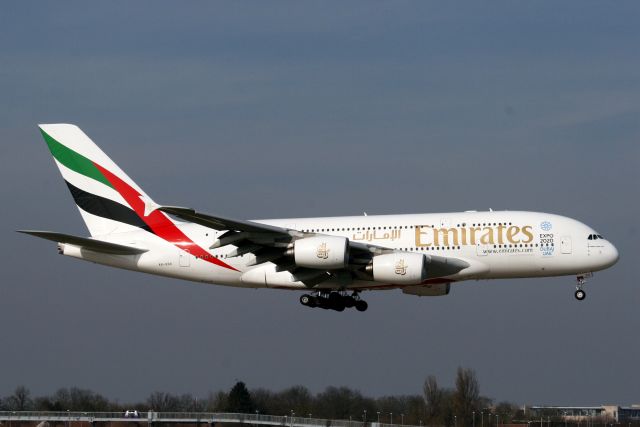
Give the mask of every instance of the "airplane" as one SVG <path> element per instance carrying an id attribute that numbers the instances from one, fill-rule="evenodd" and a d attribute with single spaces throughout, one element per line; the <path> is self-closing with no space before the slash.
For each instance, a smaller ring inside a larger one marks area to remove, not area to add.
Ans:
<path id="1" fill-rule="evenodd" d="M 113 267 L 203 283 L 249 288 L 268 288 L 304 291 L 299 300 L 303 306 L 342 311 L 349 307 L 364 312 L 369 306 L 359 295 L 364 291 L 399 289 L 406 294 L 421 296 L 439 296 L 449 294 L 452 283 L 473 280 L 531 278 L 570 275 L 576 276 L 575 298 L 580 301 L 587 297 L 582 285 L 597 271 L 609 268 L 617 262 L 619 255 L 615 246 L 592 228 L 574 219 L 554 214 L 518 211 L 467 212 L 257 220 L 244 220 L 203 213 L 191 208 L 157 204 L 96 145 L 79 127 L 71 124 L 41 124 L 39 128 L 90 233 L 90 238 L 49 231 L 18 230 L 23 233 L 56 242 L 59 254 Z"/>

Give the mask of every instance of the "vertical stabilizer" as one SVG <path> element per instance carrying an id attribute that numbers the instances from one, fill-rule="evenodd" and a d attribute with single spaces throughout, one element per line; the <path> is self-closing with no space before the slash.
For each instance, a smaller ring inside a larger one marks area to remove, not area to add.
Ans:
<path id="1" fill-rule="evenodd" d="M 98 236 L 140 229 L 148 229 L 150 221 L 142 219 L 157 205 L 77 126 L 70 124 L 43 124 L 38 126 L 43 136 L 92 236 Z"/>

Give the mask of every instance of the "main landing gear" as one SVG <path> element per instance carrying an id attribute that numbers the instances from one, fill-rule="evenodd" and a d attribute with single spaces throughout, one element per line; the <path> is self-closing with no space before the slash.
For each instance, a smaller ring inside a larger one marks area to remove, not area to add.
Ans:
<path id="1" fill-rule="evenodd" d="M 574 293 L 575 297 L 578 301 L 582 301 L 586 298 L 586 294 L 584 290 L 581 288 L 585 285 L 586 279 L 585 275 L 580 275 L 576 277 L 577 281 L 575 295 Z"/>
<path id="2" fill-rule="evenodd" d="M 368 305 L 364 300 L 360 299 L 358 292 L 353 292 L 350 296 L 343 292 L 331 291 L 333 292 L 315 292 L 312 294 L 305 294 L 300 297 L 301 304 L 308 307 L 318 307 L 324 309 L 329 309 L 341 312 L 345 310 L 345 308 L 354 308 L 358 311 L 363 312 L 367 310 Z"/>

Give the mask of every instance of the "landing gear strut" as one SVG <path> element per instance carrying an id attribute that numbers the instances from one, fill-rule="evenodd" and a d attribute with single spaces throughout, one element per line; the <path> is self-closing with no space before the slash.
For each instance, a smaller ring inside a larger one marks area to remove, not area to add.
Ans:
<path id="1" fill-rule="evenodd" d="M 586 276 L 580 275 L 575 279 L 577 279 L 576 290 L 574 295 L 577 300 L 580 301 L 584 300 L 586 296 L 585 292 L 582 288 L 586 282 L 585 277 Z"/>
<path id="2" fill-rule="evenodd" d="M 312 294 L 305 294 L 300 297 L 301 304 L 308 307 L 319 307 L 325 309 L 329 309 L 341 312 L 345 310 L 345 308 L 354 308 L 358 311 L 363 312 L 367 310 L 368 305 L 364 300 L 360 299 L 358 291 L 354 291 L 351 295 L 347 295 L 346 292 L 340 291 L 335 291 L 327 292 L 317 291 Z"/>

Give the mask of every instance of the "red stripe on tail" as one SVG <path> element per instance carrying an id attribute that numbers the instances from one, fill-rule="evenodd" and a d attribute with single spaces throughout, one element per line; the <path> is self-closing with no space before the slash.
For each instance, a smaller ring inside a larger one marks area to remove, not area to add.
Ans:
<path id="1" fill-rule="evenodd" d="M 151 229 L 158 236 L 193 255 L 196 257 L 231 270 L 238 271 L 237 269 L 216 258 L 210 256 L 208 252 L 194 242 L 187 236 L 161 211 L 154 211 L 147 216 L 144 216 L 145 206 L 140 193 L 128 184 L 98 164 L 93 162 L 98 169 L 127 202 L 136 213 Z"/>

